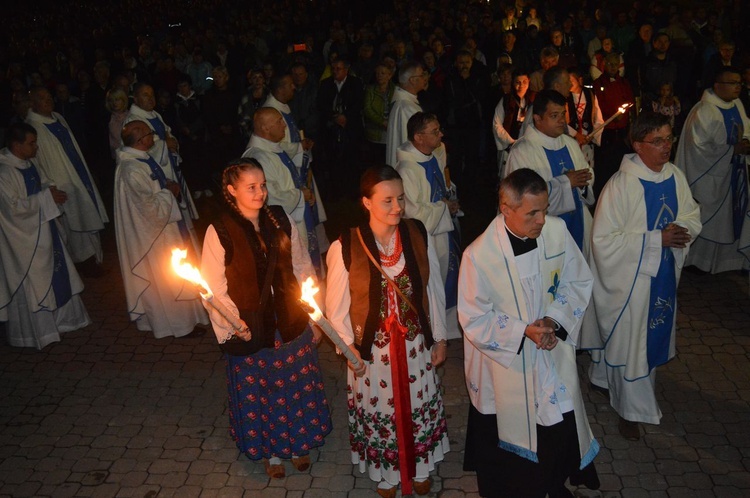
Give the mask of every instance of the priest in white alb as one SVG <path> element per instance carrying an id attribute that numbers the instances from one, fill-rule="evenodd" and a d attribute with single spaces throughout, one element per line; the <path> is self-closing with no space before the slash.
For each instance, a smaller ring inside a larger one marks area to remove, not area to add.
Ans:
<path id="1" fill-rule="evenodd" d="M 37 130 L 38 151 L 36 161 L 39 170 L 54 184 L 69 196 L 63 208 L 64 215 L 62 219 L 67 239 L 66 244 L 74 263 L 102 263 L 103 256 L 99 232 L 104 229 L 104 224 L 109 221 L 106 210 L 83 155 L 69 126 L 61 115 L 53 111 L 55 102 L 47 88 L 40 87 L 30 90 L 31 106 L 25 121 Z"/>
<path id="2" fill-rule="evenodd" d="M 461 337 L 456 312 L 458 276 L 461 252 L 460 245 L 460 229 L 457 217 L 460 207 L 456 194 L 456 185 L 450 183 L 449 177 L 446 173 L 446 154 L 445 147 L 442 143 L 442 133 L 439 122 L 434 114 L 420 112 L 413 115 L 408 121 L 407 128 L 409 139 L 399 147 L 397 152 L 398 162 L 396 168 L 402 178 L 405 196 L 405 213 L 407 218 L 417 219 L 423 223 L 434 244 L 440 265 L 442 281 L 445 288 L 447 335 L 447 339 L 456 339 Z"/>
<path id="3" fill-rule="evenodd" d="M 656 367 L 669 361 L 675 354 L 677 287 L 690 244 L 701 231 L 700 208 L 693 198 L 684 174 L 668 161 L 674 139 L 668 116 L 646 111 L 639 115 L 629 131 L 635 153 L 624 156 L 619 170 L 604 187 L 597 205 L 592 232 L 592 254 L 589 261 L 594 277 L 593 307 L 587 315 L 582 336 L 582 348 L 593 348 L 589 376 L 594 389 L 608 395 L 610 404 L 620 416 L 619 431 L 628 440 L 640 439 L 639 423 L 659 424 L 661 416 L 654 388 Z"/>
<path id="4" fill-rule="evenodd" d="M 593 183 L 593 175 L 577 141 L 564 133 L 567 129 L 566 110 L 567 103 L 565 97 L 555 90 L 543 90 L 536 95 L 533 107 L 533 124 L 511 149 L 506 166 L 506 172 L 511 172 L 521 168 L 529 168 L 541 175 L 548 184 L 549 196 L 549 214 L 562 218 L 576 243 L 587 257 L 589 253 L 590 233 L 592 218 L 587 206 L 594 204 Z"/>
<path id="5" fill-rule="evenodd" d="M 583 316 L 591 296 L 593 278 L 584 258 L 561 219 L 546 215 L 548 206 L 547 183 L 534 171 L 523 167 L 507 175 L 500 185 L 500 212 L 481 235 L 464 251 L 459 278 L 458 316 L 464 331 L 464 369 L 470 402 L 467 430 L 464 469 L 476 471 L 480 496 L 519 497 L 572 496 L 565 487 L 568 477 L 572 486 L 582 484 L 591 489 L 600 487 L 593 461 L 599 448 L 589 426 L 580 389 L 576 360 L 576 350 Z"/>
<path id="6" fill-rule="evenodd" d="M 703 228 L 700 235 L 694 242 L 685 266 L 693 265 L 701 270 L 713 273 L 750 268 L 750 214 L 748 210 L 748 186 L 747 167 L 750 150 L 750 120 L 739 97 L 742 87 L 740 70 L 726 66 L 717 72 L 713 88 L 705 90 L 701 99 L 690 112 L 683 127 L 674 164 L 685 173 L 694 198 L 700 203 Z"/>
<path id="7" fill-rule="evenodd" d="M 60 334 L 82 328 L 91 323 L 80 296 L 84 286 L 63 242 L 64 232 L 58 222 L 61 212 L 60 208 L 68 199 L 67 194 L 51 185 L 32 160 L 37 153 L 37 133 L 33 127 L 24 123 L 16 123 L 6 130 L 8 147 L 0 151 L 0 251 L 0 321 L 6 322 L 7 340 L 11 346 L 43 348 L 49 344 L 60 340 Z"/>
<path id="8" fill-rule="evenodd" d="M 312 147 L 312 141 L 308 140 L 297 143 L 284 142 L 287 125 L 282 113 L 276 109 L 264 106 L 254 113 L 254 130 L 243 156 L 256 159 L 261 165 L 265 174 L 268 191 L 268 204 L 282 206 L 287 214 L 294 220 L 301 238 L 305 244 L 319 279 L 325 277 L 325 266 L 322 256 L 328 249 L 330 244 L 325 233 L 323 222 L 327 220 L 326 213 L 314 181 L 308 182 L 306 170 L 296 164 L 293 158 L 298 154 L 306 152 L 305 147 Z"/>
<path id="9" fill-rule="evenodd" d="M 157 339 L 171 336 L 180 337 L 191 333 L 198 324 L 207 325 L 209 321 L 195 286 L 178 277 L 171 266 L 172 248 L 187 249 L 189 257 L 196 266 L 200 260 L 200 253 L 180 208 L 178 197 L 182 194 L 178 184 L 166 177 L 163 169 L 148 152 L 153 147 L 154 133 L 146 122 L 136 120 L 126 124 L 122 131 L 123 147 L 117 150 L 114 203 L 115 230 L 129 317 L 140 331 L 151 331 Z"/>
<path id="10" fill-rule="evenodd" d="M 407 125 L 409 118 L 417 112 L 422 111 L 417 95 L 420 91 L 427 89 L 429 84 L 429 72 L 425 70 L 421 63 L 414 61 L 406 61 L 399 69 L 399 83 L 396 87 L 391 101 L 388 117 L 386 144 L 386 164 L 395 167 L 398 161 L 397 150 L 404 142 L 408 141 Z"/>

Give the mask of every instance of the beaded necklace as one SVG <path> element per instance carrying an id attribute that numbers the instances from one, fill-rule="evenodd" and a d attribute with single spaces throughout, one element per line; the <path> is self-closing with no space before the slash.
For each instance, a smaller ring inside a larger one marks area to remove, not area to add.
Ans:
<path id="1" fill-rule="evenodd" d="M 380 262 L 383 267 L 391 267 L 397 264 L 401 256 L 402 250 L 402 245 L 399 231 L 397 227 L 394 234 L 395 240 L 392 251 L 389 251 L 391 244 L 390 242 L 386 248 L 382 248 L 380 244 L 377 244 L 379 253 Z"/>

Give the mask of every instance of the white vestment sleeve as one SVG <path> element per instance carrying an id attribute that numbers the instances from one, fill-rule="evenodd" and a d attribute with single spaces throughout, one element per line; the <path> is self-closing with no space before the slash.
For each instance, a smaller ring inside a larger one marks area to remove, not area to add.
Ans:
<path id="1" fill-rule="evenodd" d="M 551 215 L 559 215 L 575 210 L 575 203 L 573 195 L 573 190 L 566 174 L 551 178 L 548 182 L 549 192 L 549 208 L 548 213 Z"/>
<path id="2" fill-rule="evenodd" d="M 507 368 L 516 358 L 524 336 L 525 329 L 528 324 L 513 317 L 518 313 L 514 310 L 507 312 L 495 308 L 494 303 L 488 300 L 491 275 L 481 274 L 477 271 L 472 252 L 469 247 L 463 254 L 459 275 L 459 288 L 458 299 L 459 319 L 464 331 L 465 340 L 469 340 L 478 350 L 495 362 Z"/>
<path id="3" fill-rule="evenodd" d="M 433 237 L 428 235 L 428 243 L 429 277 L 427 289 L 429 307 L 430 323 L 434 340 L 437 341 L 447 339 L 446 310 L 444 285 L 442 280 L 439 259 L 436 251 Z"/>

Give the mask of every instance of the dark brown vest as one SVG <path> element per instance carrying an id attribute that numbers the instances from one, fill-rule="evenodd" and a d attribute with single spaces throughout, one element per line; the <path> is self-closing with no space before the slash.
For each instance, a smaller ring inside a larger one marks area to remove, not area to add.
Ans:
<path id="1" fill-rule="evenodd" d="M 384 277 L 369 259 L 360 242 L 355 227 L 341 235 L 342 253 L 345 267 L 348 271 L 351 301 L 350 308 L 350 319 L 355 338 L 355 345 L 364 361 L 372 358 L 371 348 L 380 320 L 380 313 L 382 290 L 381 284 Z M 417 310 L 421 331 L 424 336 L 426 348 L 430 348 L 434 342 L 429 321 L 427 287 L 429 276 L 429 262 L 427 254 L 427 235 L 424 225 L 417 220 L 403 219 L 399 226 L 406 266 L 412 285 L 413 294 L 410 299 Z M 373 256 L 377 257 L 378 251 L 373 234 L 368 224 L 359 226 L 364 241 Z"/>
<path id="2" fill-rule="evenodd" d="M 292 269 L 291 240 L 291 225 L 283 209 L 278 206 L 269 206 L 279 225 L 279 230 L 263 210 L 260 216 L 260 232 L 256 232 L 252 223 L 233 212 L 224 213 L 214 225 L 225 252 L 225 268 L 228 295 L 237 306 L 241 317 L 250 326 L 252 334 L 251 347 L 253 351 L 274 346 L 275 331 L 279 329 L 283 342 L 288 342 L 299 336 L 306 328 L 309 317 L 296 302 L 302 294 Z M 267 273 L 274 270 L 271 287 L 265 305 L 260 309 L 261 290 Z M 273 270 L 268 264 L 274 252 L 276 261 Z M 264 253 L 259 236 L 263 239 L 268 255 Z"/>
<path id="3" fill-rule="evenodd" d="M 513 139 L 518 139 L 523 122 L 518 122 L 518 113 L 520 105 L 520 101 L 515 93 L 511 92 L 503 97 L 504 118 L 503 127 Z M 525 95 L 526 110 L 532 104 L 536 93 L 528 89 Z M 527 114 L 525 119 L 532 119 L 531 115 Z"/>

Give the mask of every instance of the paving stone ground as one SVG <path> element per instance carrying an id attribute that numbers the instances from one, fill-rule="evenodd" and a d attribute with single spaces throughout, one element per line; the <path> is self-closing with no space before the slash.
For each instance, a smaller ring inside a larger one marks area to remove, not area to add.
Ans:
<path id="1" fill-rule="evenodd" d="M 0 497 L 172 497 L 355 498 L 376 497 L 375 484 L 351 465 L 349 458 L 345 392 L 345 364 L 328 343 L 321 344 L 321 364 L 335 427 L 322 448 L 313 451 L 311 469 L 300 474 L 288 463 L 286 479 L 269 480 L 261 465 L 241 456 L 228 434 L 224 363 L 210 331 L 203 336 L 157 340 L 128 323 L 116 253 L 106 253 L 107 277 L 87 280 L 83 298 L 94 323 L 85 329 L 63 335 L 62 341 L 39 351 L 0 345 Z M 596 460 L 604 497 L 750 497 L 750 303 L 747 277 L 734 272 L 715 276 L 684 273 L 679 293 L 677 357 L 657 371 L 657 392 L 663 416 L 660 426 L 645 425 L 645 434 L 639 442 L 628 442 L 618 435 L 616 415 L 603 398 L 587 390 L 587 354 L 578 355 L 588 416 L 602 449 Z M 475 475 L 461 470 L 468 402 L 464 384 L 461 343 L 454 341 L 449 346 L 449 359 L 441 369 L 452 450 L 438 466 L 430 496 L 478 498 Z M 590 496 L 583 490 L 575 490 L 578 496 Z"/>

